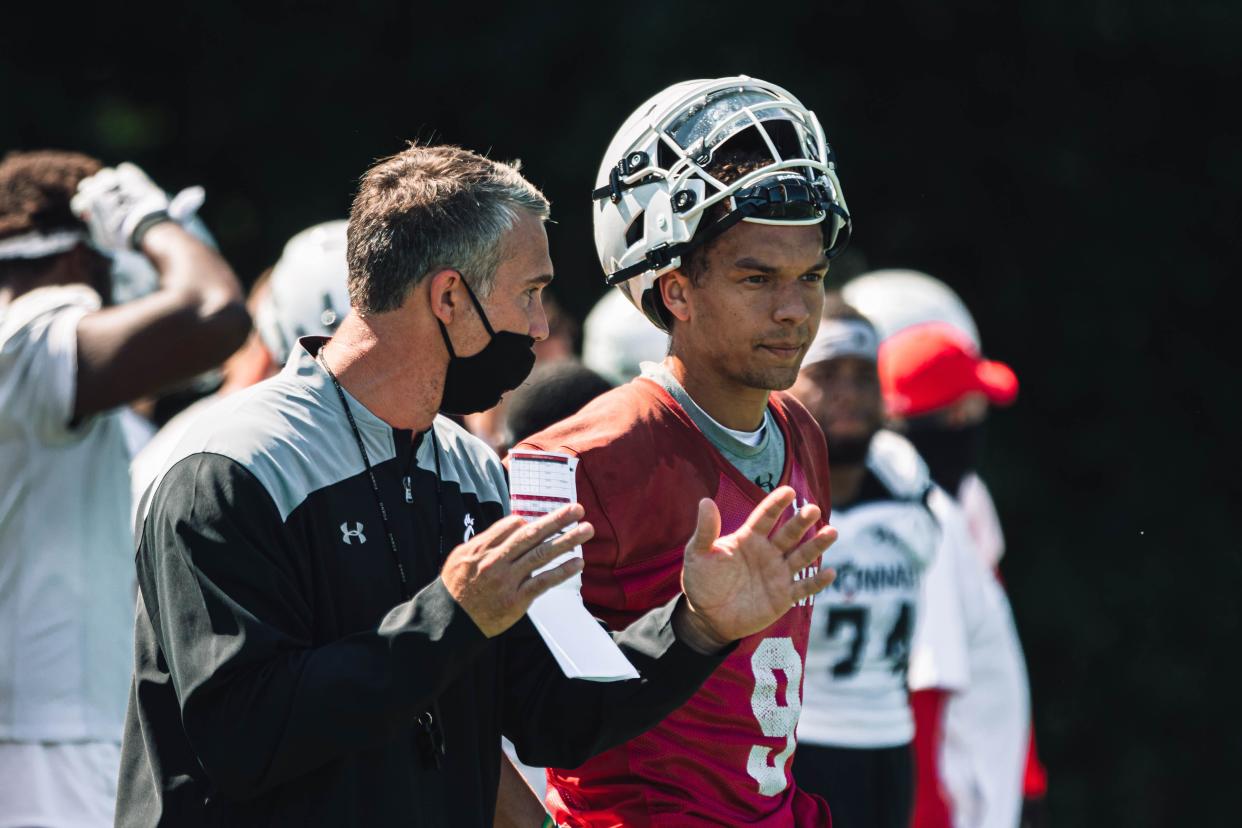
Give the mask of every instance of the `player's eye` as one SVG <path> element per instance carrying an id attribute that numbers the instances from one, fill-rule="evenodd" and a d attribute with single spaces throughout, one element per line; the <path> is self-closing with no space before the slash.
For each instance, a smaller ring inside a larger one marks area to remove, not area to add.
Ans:
<path id="1" fill-rule="evenodd" d="M 826 277 L 826 273 L 810 272 L 805 274 L 800 279 L 805 282 L 816 283 L 822 283 Z"/>
<path id="2" fill-rule="evenodd" d="M 769 280 L 768 276 L 764 274 L 753 274 L 743 278 L 743 283 L 746 284 L 758 285 L 767 283 Z"/>

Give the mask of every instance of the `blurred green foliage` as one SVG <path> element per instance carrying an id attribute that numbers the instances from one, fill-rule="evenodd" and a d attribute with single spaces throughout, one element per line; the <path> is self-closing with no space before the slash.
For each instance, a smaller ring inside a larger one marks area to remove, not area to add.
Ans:
<path id="1" fill-rule="evenodd" d="M 410 138 L 453 142 L 524 162 L 526 172 L 554 200 L 555 294 L 580 316 L 604 290 L 591 243 L 588 195 L 604 147 L 626 113 L 661 86 L 690 77 L 745 73 L 786 85 L 817 111 L 840 158 L 841 174 L 857 225 L 854 247 L 833 278 L 874 267 L 916 267 L 950 281 L 976 313 L 988 353 L 1013 365 L 1023 382 L 1017 407 L 994 415 L 985 470 L 1004 518 L 1011 548 L 1003 566 L 1030 664 L 1040 745 L 1051 772 L 1051 813 L 1054 826 L 1234 825 L 1233 765 L 1242 750 L 1242 707 L 1236 702 L 1240 570 L 1236 525 L 1237 352 L 1223 296 L 1238 268 L 1242 150 L 1230 120 L 1242 67 L 1242 8 L 1235 2 L 1164 3 L 1153 0 L 1054 0 L 769 4 L 723 0 L 710 4 L 401 4 L 367 3 L 164 4 L 7 10 L 0 40 L 0 149 L 57 146 L 139 163 L 169 189 L 201 182 L 209 190 L 204 215 L 243 279 L 272 264 L 288 236 L 314 222 L 344 215 L 359 173 Z"/>

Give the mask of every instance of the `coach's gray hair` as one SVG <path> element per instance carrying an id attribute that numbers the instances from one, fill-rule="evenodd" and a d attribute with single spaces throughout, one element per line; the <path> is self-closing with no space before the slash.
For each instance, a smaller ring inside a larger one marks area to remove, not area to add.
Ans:
<path id="1" fill-rule="evenodd" d="M 519 173 L 520 162 L 505 164 L 454 146 L 411 146 L 404 151 L 376 163 L 363 177 L 352 206 L 347 234 L 348 285 L 351 305 L 364 315 L 397 310 L 420 280 L 444 268 L 460 271 L 480 297 L 490 294 L 503 252 L 502 237 L 516 222 L 522 209 L 546 221 L 551 206 L 545 196 Z"/>

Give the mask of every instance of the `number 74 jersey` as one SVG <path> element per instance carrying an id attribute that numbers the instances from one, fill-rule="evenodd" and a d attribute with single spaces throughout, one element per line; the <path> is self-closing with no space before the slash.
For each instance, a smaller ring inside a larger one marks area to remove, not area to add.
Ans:
<path id="1" fill-rule="evenodd" d="M 906 674 L 919 603 L 920 579 L 939 542 L 942 530 L 925 501 L 931 485 L 921 460 L 907 441 L 893 433 L 881 432 L 874 438 L 867 461 L 868 471 L 857 501 L 834 510 L 833 521 L 840 536 L 826 557 L 838 573 L 834 583 L 818 596 L 814 609 L 806 663 L 805 696 L 798 737 L 803 743 L 852 748 L 886 748 L 911 743 L 915 729 L 908 702 Z"/>

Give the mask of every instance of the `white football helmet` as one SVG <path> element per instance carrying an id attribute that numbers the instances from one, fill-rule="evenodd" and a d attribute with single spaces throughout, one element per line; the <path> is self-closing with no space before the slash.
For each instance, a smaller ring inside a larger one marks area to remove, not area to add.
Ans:
<path id="1" fill-rule="evenodd" d="M 851 224 L 833 155 L 816 116 L 783 88 L 744 76 L 683 82 L 669 87 L 640 106 L 622 125 L 605 153 L 593 193 L 596 248 L 609 285 L 615 285 L 660 328 L 667 329 L 657 291 L 651 290 L 660 276 L 681 265 L 681 256 L 741 221 L 770 224 L 816 224 L 828 220 L 824 235 L 827 255 L 832 258 L 846 246 Z M 707 172 L 714 155 L 728 142 L 732 148 L 754 149 L 771 157 L 773 162 L 726 185 Z M 726 215 L 700 228 L 705 212 L 724 201 Z"/>
<path id="2" fill-rule="evenodd" d="M 331 335 L 350 310 L 347 282 L 346 239 L 347 220 L 336 220 L 315 225 L 300 232 L 289 240 L 272 272 L 268 288 L 255 314 L 255 327 L 265 346 L 279 364 L 285 364 L 299 337 L 310 335 Z"/>
<path id="3" fill-rule="evenodd" d="M 858 276 L 842 286 L 842 295 L 845 301 L 863 314 L 873 323 L 882 340 L 910 326 L 930 322 L 942 322 L 950 325 L 967 335 L 978 351 L 982 352 L 981 341 L 975 321 L 960 297 L 943 282 L 927 274 L 913 270 L 891 269 L 875 271 Z"/>
<path id="4" fill-rule="evenodd" d="M 642 314 L 625 296 L 623 291 L 609 290 L 593 307 L 584 320 L 582 327 L 582 363 L 617 385 L 631 381 L 641 373 L 641 363 L 645 361 L 660 362 L 668 353 L 669 339 L 668 334 L 647 324 Z"/>

